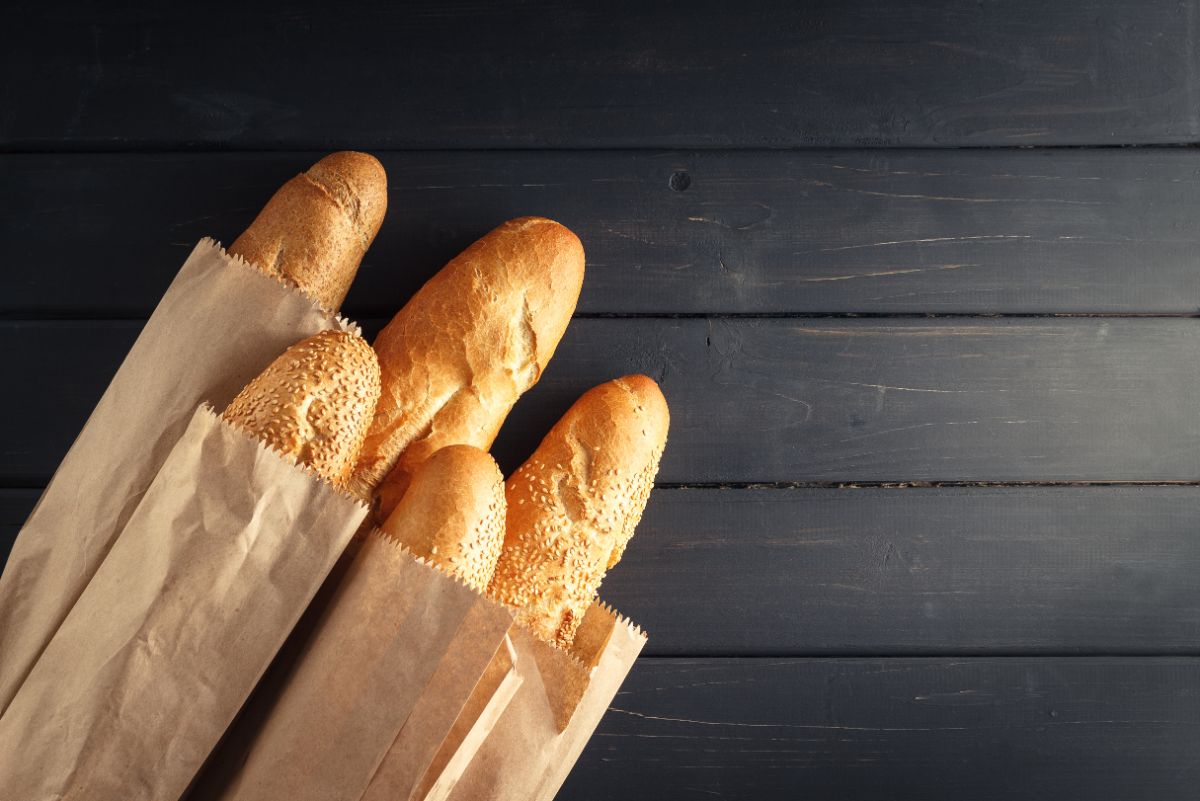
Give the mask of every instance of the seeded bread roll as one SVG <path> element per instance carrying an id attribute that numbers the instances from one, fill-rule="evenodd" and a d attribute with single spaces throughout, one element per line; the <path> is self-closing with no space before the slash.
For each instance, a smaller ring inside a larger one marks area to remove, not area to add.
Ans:
<path id="1" fill-rule="evenodd" d="M 643 375 L 630 375 L 598 386 L 585 393 L 552 428 L 532 456 L 506 483 L 507 516 L 505 541 L 489 591 L 492 596 L 520 610 L 518 617 L 540 638 L 562 648 L 569 647 L 585 612 L 594 600 L 606 570 L 617 564 L 644 510 L 667 438 L 669 411 L 657 383 Z"/>
<path id="2" fill-rule="evenodd" d="M 504 537 L 505 517 L 504 480 L 499 468 L 489 454 L 473 446 L 455 445 L 441 449 L 418 467 L 412 476 L 408 491 L 383 525 L 383 530 L 414 553 L 431 561 L 482 592 L 491 581 Z"/>
<path id="3" fill-rule="evenodd" d="M 380 379 L 378 363 L 373 351 L 361 337 L 343 331 L 323 331 L 291 346 L 245 387 L 229 404 L 222 416 L 278 451 L 291 455 L 334 484 L 343 487 L 349 478 L 379 396 Z"/>
<path id="4" fill-rule="evenodd" d="M 576 305 L 583 279 L 584 255 L 580 241 L 569 229 L 546 218 L 528 217 L 506 222 L 469 247 L 426 283 L 379 334 L 374 344 L 381 366 L 383 393 L 355 472 L 353 491 L 366 498 L 377 488 L 378 520 L 386 519 L 403 494 L 416 467 L 436 451 L 451 444 L 469 444 L 487 451 L 517 398 L 535 384 L 563 334 Z"/>
<path id="5" fill-rule="evenodd" d="M 379 230 L 386 209 L 387 197 L 386 175 L 381 164 L 369 154 L 348 151 L 331 154 L 283 185 L 269 201 L 251 225 L 229 248 L 229 252 L 240 256 L 266 273 L 288 280 L 326 309 L 335 311 L 339 309 L 364 255 Z"/>

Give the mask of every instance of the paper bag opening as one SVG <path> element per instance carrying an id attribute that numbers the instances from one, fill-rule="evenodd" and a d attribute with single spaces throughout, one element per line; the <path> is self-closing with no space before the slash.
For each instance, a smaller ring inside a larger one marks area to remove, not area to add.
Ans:
<path id="1" fill-rule="evenodd" d="M 336 584 L 311 626 L 298 628 L 287 649 L 300 652 L 286 669 L 265 681 L 188 800 L 267 801 L 283 798 L 299 801 L 334 798 L 358 799 L 369 787 L 389 798 L 407 798 L 424 773 L 503 643 L 514 612 L 485 598 L 480 592 L 411 553 L 381 531 L 368 533 L 342 576 L 331 577 Z"/>
<path id="2" fill-rule="evenodd" d="M 580 627 L 572 653 L 566 653 L 534 637 L 526 628 L 515 625 L 510 635 L 516 654 L 516 667 L 523 680 L 508 706 L 504 709 L 460 776 L 449 776 L 450 792 L 439 796 L 432 792 L 421 801 L 488 799 L 492 801 L 549 801 L 562 784 L 647 640 L 642 630 L 600 601 L 591 605 Z"/>
<path id="3" fill-rule="evenodd" d="M 296 289 L 228 254 L 214 241 L 207 238 L 197 244 L 167 290 L 18 535 L 0 580 L 0 715 L 8 705 L 28 673 L 89 582 L 202 401 L 225 404 L 286 347 L 305 337 L 327 329 L 357 330 L 357 326 L 324 311 Z"/>
<path id="4" fill-rule="evenodd" d="M 27 799 L 87 797 L 98 801 L 179 798 L 243 703 L 368 511 L 363 505 L 287 461 L 221 419 L 207 406 L 198 408 L 99 568 L 34 666 L 0 722 L 0 785 L 7 797 Z"/>

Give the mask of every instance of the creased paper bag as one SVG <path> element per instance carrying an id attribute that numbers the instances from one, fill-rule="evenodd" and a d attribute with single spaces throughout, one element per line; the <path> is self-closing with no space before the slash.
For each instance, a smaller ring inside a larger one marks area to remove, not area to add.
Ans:
<path id="1" fill-rule="evenodd" d="M 513 612 L 416 557 L 378 530 L 370 532 L 344 572 L 329 579 L 337 584 L 320 616 L 306 631 L 303 623 L 292 636 L 302 639 L 297 657 L 278 676 L 274 667 L 191 793 L 188 800 L 250 801 L 358 799 L 387 755 L 392 757 L 391 798 L 406 798 L 425 771 L 472 692 L 502 646 L 513 620 Z"/>
<path id="2" fill-rule="evenodd" d="M 87 584 L 200 403 L 208 401 L 221 408 L 284 349 L 304 337 L 333 327 L 351 331 L 353 327 L 324 311 L 294 289 L 226 254 L 214 241 L 205 238 L 196 246 L 155 310 L 19 534 L 0 578 L 0 714 L 8 705 L 23 680 Z"/>
<path id="3" fill-rule="evenodd" d="M 199 408 L 87 586 L 43 652 L 0 721 L 0 797 L 22 801 L 85 799 L 92 801 L 172 801 L 181 795 L 234 717 L 366 515 L 367 508 L 218 418 L 208 407 Z"/>
<path id="4" fill-rule="evenodd" d="M 517 654 L 511 638 L 506 638 L 504 649 L 498 652 L 461 712 L 419 785 L 408 797 L 412 799 L 442 799 L 448 794 L 511 701 L 523 681 L 523 677 L 516 667 Z M 364 796 L 362 801 L 382 801 L 397 797 L 390 793 L 385 770 L 390 765 L 387 760 Z"/>
<path id="5" fill-rule="evenodd" d="M 549 801 L 557 793 L 647 640 L 641 630 L 605 605 L 595 602 L 585 615 L 570 653 L 558 650 L 530 635 L 527 630 L 515 625 L 510 635 L 517 654 L 516 664 L 523 681 L 486 738 L 475 751 L 460 777 L 452 771 L 438 777 L 422 801 L 478 801 Z"/>

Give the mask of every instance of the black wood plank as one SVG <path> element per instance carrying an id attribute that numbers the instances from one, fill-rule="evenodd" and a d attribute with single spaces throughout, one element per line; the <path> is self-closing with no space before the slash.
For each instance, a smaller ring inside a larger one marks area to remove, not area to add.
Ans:
<path id="1" fill-rule="evenodd" d="M 934 0 L 900 3 L 872 0 L 756 4 L 753 12 L 714 2 L 680 4 L 523 2 L 317 3 L 97 3 L 7 3 L 0 52 L 0 146 L 9 148 L 282 147 L 765 147 L 915 145 L 1131 144 L 1194 141 L 1200 130 L 1194 50 L 1197 35 L 1195 2 L 1080 0 L 961 3 Z"/>
<path id="2" fill-rule="evenodd" d="M 1193 150 L 1114 151 L 823 151 L 796 153 L 382 153 L 391 184 L 389 216 L 350 293 L 347 309 L 354 316 L 388 316 L 445 261 L 504 218 L 533 213 L 555 216 L 579 232 L 588 250 L 588 274 L 579 309 L 585 313 L 965 312 L 970 313 L 1118 312 L 1195 313 L 1200 307 L 1195 255 L 1200 246 L 1200 155 Z M 279 184 L 320 156 L 316 153 L 279 154 L 46 155 L 0 157 L 0 247 L 10 256 L 0 281 L 0 315 L 135 316 L 148 315 L 193 243 L 206 234 L 230 243 Z M 672 190 L 671 177 L 687 174 L 687 190 Z"/>
<path id="3" fill-rule="evenodd" d="M 1200 544 L 1194 534 L 1200 517 L 1200 487 L 1123 487 L 1032 488 L 656 490 L 626 558 L 607 577 L 602 596 L 651 633 L 645 654 L 675 656 L 881 654 L 888 655 L 1082 653 L 1198 653 L 1196 634 L 1200 627 Z M 37 490 L 0 490 L 0 559 L 39 495 Z"/>
<path id="4" fill-rule="evenodd" d="M 1200 660 L 1175 658 L 852 660 L 640 660 L 559 795 L 563 801 L 740 798 L 827 801 L 918 801 L 959 800 L 1135 801 L 1194 798 L 1200 773 Z"/>
<path id="5" fill-rule="evenodd" d="M 993 653 L 1200 653 L 1200 538 L 1200 487 L 1089 487 L 1036 488 L 806 489 L 703 490 L 657 488 L 626 557 L 607 577 L 601 594 L 651 633 L 646 654 L 670 656 Z"/>
<path id="6" fill-rule="evenodd" d="M 1132 318 L 814 320 L 576 319 L 537 388 L 518 404 L 496 444 L 501 465 L 511 468 L 527 455 L 558 416 L 589 386 L 626 373 L 643 372 L 660 381 L 672 409 L 671 435 L 659 477 L 662 482 L 932 481 L 1200 481 L 1200 418 L 1193 411 L 1193 399 L 1200 396 L 1200 375 L 1192 368 L 1200 354 L 1200 321 Z M 0 440 L 6 444 L 0 484 L 41 484 L 60 460 L 139 330 L 139 322 L 0 322 L 0 355 L 12 375 L 22 376 L 22 391 L 0 394 Z"/>
<path id="7" fill-rule="evenodd" d="M 41 489 L 22 488 L 24 489 L 0 489 L 0 555 L 6 560 L 19 530 L 31 512 L 41 493 Z"/>

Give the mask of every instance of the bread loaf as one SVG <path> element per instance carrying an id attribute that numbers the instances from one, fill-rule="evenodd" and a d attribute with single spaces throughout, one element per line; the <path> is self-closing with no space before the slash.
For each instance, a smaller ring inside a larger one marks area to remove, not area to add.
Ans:
<path id="1" fill-rule="evenodd" d="M 365 153 L 338 152 L 321 159 L 306 172 L 288 181 L 273 196 L 250 226 L 229 248 L 230 253 L 240 256 L 266 273 L 290 281 L 324 308 L 333 311 L 339 309 L 364 255 L 379 230 L 386 209 L 387 197 L 386 175 L 382 166 L 375 158 Z"/>
<path id="2" fill-rule="evenodd" d="M 482 450 L 466 445 L 454 445 L 441 449 L 419 466 L 412 475 L 409 489 L 382 526 L 384 532 L 405 546 L 416 555 L 427 559 L 481 591 L 485 591 L 492 577 L 504 537 L 505 515 L 504 483 L 502 474 L 492 457 Z"/>
<path id="3" fill-rule="evenodd" d="M 221 416 L 278 451 L 290 455 L 336 485 L 343 487 L 349 478 L 379 396 L 379 368 L 374 352 L 360 336 L 341 331 L 323 331 L 290 347 L 247 385 L 229 404 Z"/>
<path id="4" fill-rule="evenodd" d="M 402 496 L 417 466 L 439 449 L 452 444 L 469 444 L 487 451 L 517 397 L 535 384 L 562 336 L 574 310 L 583 280 L 584 254 L 580 240 L 566 227 L 545 218 L 529 217 L 506 222 L 469 247 L 427 282 L 380 333 L 373 344 L 381 362 L 382 396 L 355 472 L 354 491 L 366 498 L 377 489 L 378 519 L 385 519 Z"/>
<path id="5" fill-rule="evenodd" d="M 492 596 L 519 609 L 519 618 L 541 639 L 564 648 L 570 645 L 584 614 L 593 601 L 606 570 L 617 564 L 644 510 L 666 441 L 669 419 L 666 402 L 656 382 L 643 375 L 630 375 L 595 387 L 583 395 L 552 428 L 529 459 L 506 482 L 507 515 L 505 540 L 489 591 Z"/>

